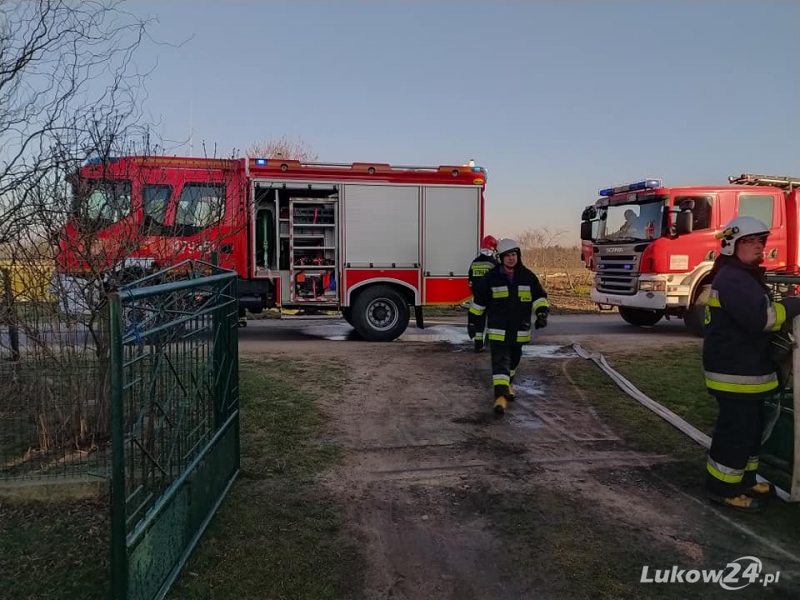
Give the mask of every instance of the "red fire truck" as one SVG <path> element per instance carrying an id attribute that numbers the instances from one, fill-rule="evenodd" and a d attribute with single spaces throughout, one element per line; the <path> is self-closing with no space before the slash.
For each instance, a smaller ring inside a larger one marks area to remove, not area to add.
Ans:
<path id="1" fill-rule="evenodd" d="M 232 160 L 133 156 L 94 161 L 84 166 L 71 182 L 74 209 L 59 244 L 58 269 L 61 281 L 70 280 L 78 287 L 88 271 L 125 272 L 127 279 L 189 259 L 209 260 L 216 251 L 220 266 L 238 271 L 241 315 L 246 310 L 257 313 L 269 308 L 339 311 L 364 339 L 375 341 L 393 341 L 406 330 L 413 306 L 418 326 L 424 327 L 422 306 L 457 305 L 471 298 L 466 273 L 483 235 L 485 168 L 470 165 L 422 167 L 369 163 L 310 163 L 293 160 L 254 158 Z M 96 231 L 87 242 L 86 222 Z"/>
<path id="2" fill-rule="evenodd" d="M 728 185 L 667 187 L 656 178 L 600 190 L 601 199 L 595 206 L 584 211 L 581 227 L 581 239 L 593 242 L 595 261 L 591 298 L 602 310 L 617 306 L 622 319 L 635 326 L 652 326 L 663 318 L 680 317 L 691 332 L 702 336 L 704 307 L 710 286 L 709 273 L 718 252 L 719 242 L 715 235 L 736 215 L 755 216 L 771 228 L 764 266 L 769 271 L 791 274 L 800 272 L 800 178 L 747 174 L 729 177 Z"/>

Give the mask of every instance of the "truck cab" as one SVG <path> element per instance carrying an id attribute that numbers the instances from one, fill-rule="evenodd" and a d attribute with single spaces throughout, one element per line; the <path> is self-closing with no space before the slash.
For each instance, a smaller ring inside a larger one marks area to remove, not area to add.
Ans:
<path id="1" fill-rule="evenodd" d="M 600 190 L 601 200 L 594 216 L 598 229 L 593 241 L 597 251 L 591 297 L 602 309 L 616 306 L 625 321 L 636 326 L 653 326 L 663 318 L 682 318 L 688 329 L 697 335 L 702 335 L 705 300 L 710 289 L 709 274 L 719 251 L 719 242 L 716 235 L 730 220 L 739 215 L 754 216 L 771 228 L 764 265 L 768 271 L 798 272 L 798 188 L 800 179 L 794 178 L 744 174 L 730 177 L 727 185 L 666 187 L 660 179 L 648 179 L 620 186 Z M 590 238 L 591 222 L 584 219 L 581 227 L 582 239 Z"/>

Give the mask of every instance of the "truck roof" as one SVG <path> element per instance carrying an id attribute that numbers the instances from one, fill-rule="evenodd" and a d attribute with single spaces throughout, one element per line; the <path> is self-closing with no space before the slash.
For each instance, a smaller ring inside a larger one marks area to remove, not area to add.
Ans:
<path id="1" fill-rule="evenodd" d="M 664 186 L 661 179 L 647 179 L 637 182 L 611 188 L 604 189 L 599 191 L 600 198 L 596 201 L 596 205 L 625 202 L 631 201 L 633 196 L 637 199 L 654 195 L 677 194 L 700 194 L 717 193 L 727 191 L 771 192 L 778 188 L 788 193 L 795 189 L 800 189 L 800 178 L 780 176 L 749 174 L 743 174 L 736 176 L 728 176 L 728 184 L 679 186 Z"/>
<path id="2" fill-rule="evenodd" d="M 132 168 L 145 169 L 244 170 L 250 178 L 264 178 L 288 180 L 367 181 L 446 184 L 484 186 L 487 179 L 487 169 L 473 164 L 460 165 L 414 166 L 372 162 L 337 163 L 311 162 L 278 158 L 258 158 L 224 159 L 185 157 L 171 157 L 136 155 L 89 161 L 81 171 L 87 177 L 99 176 L 102 172 L 116 177 Z"/>

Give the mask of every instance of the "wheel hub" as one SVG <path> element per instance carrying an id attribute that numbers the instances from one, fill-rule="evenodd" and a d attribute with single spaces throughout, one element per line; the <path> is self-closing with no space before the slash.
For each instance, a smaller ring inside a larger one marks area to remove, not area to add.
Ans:
<path id="1" fill-rule="evenodd" d="M 379 330 L 387 330 L 395 325 L 399 317 L 399 311 L 396 305 L 391 301 L 384 299 L 378 299 L 369 304 L 367 311 L 367 315 L 371 326 Z"/>

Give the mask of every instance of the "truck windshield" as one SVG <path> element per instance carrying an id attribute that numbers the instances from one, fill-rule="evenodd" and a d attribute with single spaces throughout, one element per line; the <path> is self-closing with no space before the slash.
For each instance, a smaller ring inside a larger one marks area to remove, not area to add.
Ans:
<path id="1" fill-rule="evenodd" d="M 123 180 L 112 181 L 81 179 L 71 185 L 72 197 L 71 201 L 72 215 L 77 224 L 83 227 L 103 228 L 120 221 L 131 213 L 131 182 Z"/>
<path id="2" fill-rule="evenodd" d="M 665 203 L 665 198 L 659 197 L 645 202 L 609 205 L 600 209 L 600 218 L 597 238 L 597 242 L 626 241 L 648 241 L 661 237 Z"/>

